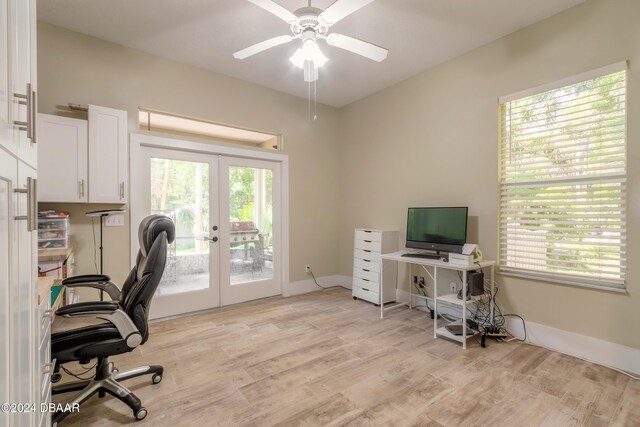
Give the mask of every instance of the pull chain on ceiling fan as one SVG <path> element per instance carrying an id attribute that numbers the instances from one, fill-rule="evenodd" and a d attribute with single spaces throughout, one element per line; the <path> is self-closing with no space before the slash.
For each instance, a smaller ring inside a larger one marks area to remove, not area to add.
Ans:
<path id="1" fill-rule="evenodd" d="M 338 33 L 329 33 L 329 28 L 342 19 L 375 0 L 337 0 L 326 9 L 322 10 L 311 6 L 311 0 L 307 1 L 309 6 L 298 9 L 293 13 L 271 0 L 247 0 L 278 17 L 290 25 L 291 35 L 281 35 L 250 46 L 233 54 L 236 59 L 244 59 L 266 50 L 298 39 L 302 41 L 302 45 L 289 59 L 296 66 L 303 69 L 305 82 L 315 82 L 318 78 L 318 68 L 325 64 L 328 60 L 318 45 L 318 40 L 324 40 L 328 45 L 340 48 L 379 62 L 387 58 L 388 50 L 368 42 Z"/>

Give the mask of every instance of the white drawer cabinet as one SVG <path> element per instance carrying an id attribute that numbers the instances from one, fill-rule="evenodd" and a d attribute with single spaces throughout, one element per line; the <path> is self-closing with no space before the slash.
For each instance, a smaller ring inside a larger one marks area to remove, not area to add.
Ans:
<path id="1" fill-rule="evenodd" d="M 353 273 L 352 295 L 354 299 L 362 299 L 377 304 L 395 301 L 396 297 L 394 282 L 396 282 L 397 272 L 397 266 L 396 262 L 385 261 L 381 263 L 380 254 L 398 251 L 399 231 L 392 231 L 368 229 L 355 229 Z M 381 274 L 384 275 L 385 288 L 381 299 L 379 292 L 380 288 Z"/>
<path id="2" fill-rule="evenodd" d="M 51 403 L 52 376 L 54 363 L 51 359 L 51 331 L 53 312 L 55 308 L 51 306 L 51 293 L 50 286 L 52 282 L 51 278 L 40 278 L 45 282 L 51 280 L 45 287 L 43 292 L 39 283 L 39 290 L 38 321 L 37 325 L 38 337 L 38 357 L 36 361 L 35 372 L 38 377 L 36 393 L 39 397 L 38 408 Z M 40 427 L 47 427 L 51 425 L 51 414 L 46 411 L 40 412 L 37 424 Z M 62 298 L 58 297 L 58 301 Z"/>

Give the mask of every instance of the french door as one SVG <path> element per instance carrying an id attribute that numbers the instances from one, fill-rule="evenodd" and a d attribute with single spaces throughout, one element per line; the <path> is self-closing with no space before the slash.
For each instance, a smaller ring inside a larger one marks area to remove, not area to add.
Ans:
<path id="1" fill-rule="evenodd" d="M 132 190 L 132 234 L 136 234 L 137 223 L 148 214 L 160 214 L 170 216 L 176 227 L 176 239 L 169 247 L 166 268 L 152 304 L 151 319 L 187 313 L 281 294 L 282 285 L 282 231 L 281 216 L 280 163 L 214 154 L 185 151 L 175 148 L 147 147 L 141 146 L 135 164 L 137 181 Z M 138 244 L 132 240 L 132 250 L 137 251 Z"/>
<path id="2" fill-rule="evenodd" d="M 168 216 L 175 222 L 176 239 L 169 247 L 164 274 L 153 299 L 151 317 L 158 318 L 219 306 L 219 272 L 218 215 L 219 210 L 218 183 L 218 156 L 154 148 L 144 148 L 140 166 L 138 182 L 140 189 L 132 188 L 132 208 L 140 212 L 132 226 L 132 235 L 137 235 L 137 227 L 141 219 L 150 214 L 160 214 Z M 137 243 L 132 242 L 132 251 L 140 247 Z"/>
<path id="3" fill-rule="evenodd" d="M 277 262 L 281 252 L 280 191 L 280 169 L 278 163 L 273 162 L 222 156 L 220 160 L 220 177 L 221 249 L 221 301 L 223 306 L 276 295 L 281 293 L 281 263 Z"/>

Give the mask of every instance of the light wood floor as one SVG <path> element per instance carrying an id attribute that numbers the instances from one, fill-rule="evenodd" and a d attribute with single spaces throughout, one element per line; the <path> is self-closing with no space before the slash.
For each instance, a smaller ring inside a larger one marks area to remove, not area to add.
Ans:
<path id="1" fill-rule="evenodd" d="M 432 322 L 424 312 L 399 308 L 380 321 L 378 308 L 365 302 L 352 300 L 349 290 L 334 289 L 288 298 L 274 298 L 152 324 L 149 342 L 132 353 L 112 358 L 120 370 L 147 364 L 162 364 L 165 368 L 164 380 L 158 385 L 151 384 L 150 378 L 133 379 L 127 384 L 142 400 L 150 415 L 138 426 L 206 426 L 267 425 L 511 426 L 640 425 L 640 383 L 618 372 L 540 348 L 523 344 L 491 342 L 485 350 L 474 342 L 466 352 L 456 343 L 433 338 Z M 129 408 L 115 399 L 95 397 L 81 406 L 81 412 L 68 417 L 61 426 L 119 425 L 135 423 Z"/>

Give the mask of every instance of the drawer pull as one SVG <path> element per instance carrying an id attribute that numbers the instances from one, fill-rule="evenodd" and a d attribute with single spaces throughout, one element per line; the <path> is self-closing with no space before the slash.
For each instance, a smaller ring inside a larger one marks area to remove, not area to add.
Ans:
<path id="1" fill-rule="evenodd" d="M 362 278 L 361 280 L 368 282 L 371 280 Z"/>
<path id="2" fill-rule="evenodd" d="M 366 233 L 370 233 L 373 231 L 367 230 L 362 230 Z"/>
<path id="3" fill-rule="evenodd" d="M 370 240 L 364 240 L 364 242 L 369 243 L 373 242 Z"/>
<path id="4" fill-rule="evenodd" d="M 364 252 L 369 253 L 371 253 L 371 250 L 364 250 Z"/>
<path id="5" fill-rule="evenodd" d="M 371 271 L 367 269 L 363 269 L 364 270 L 362 271 L 369 272 Z"/>
<path id="6" fill-rule="evenodd" d="M 58 359 L 53 359 L 52 362 L 44 364 L 43 367 L 43 375 L 53 374 L 57 360 Z"/>
<path id="7" fill-rule="evenodd" d="M 52 361 L 51 363 L 47 363 L 43 365 L 43 370 L 42 374 L 45 375 L 51 374 L 53 370 L 54 363 Z"/>
<path id="8" fill-rule="evenodd" d="M 363 259 L 364 262 L 372 262 L 369 260 Z"/>
<path id="9" fill-rule="evenodd" d="M 370 291 L 370 290 L 366 288 L 361 288 L 365 291 L 371 292 Z"/>

